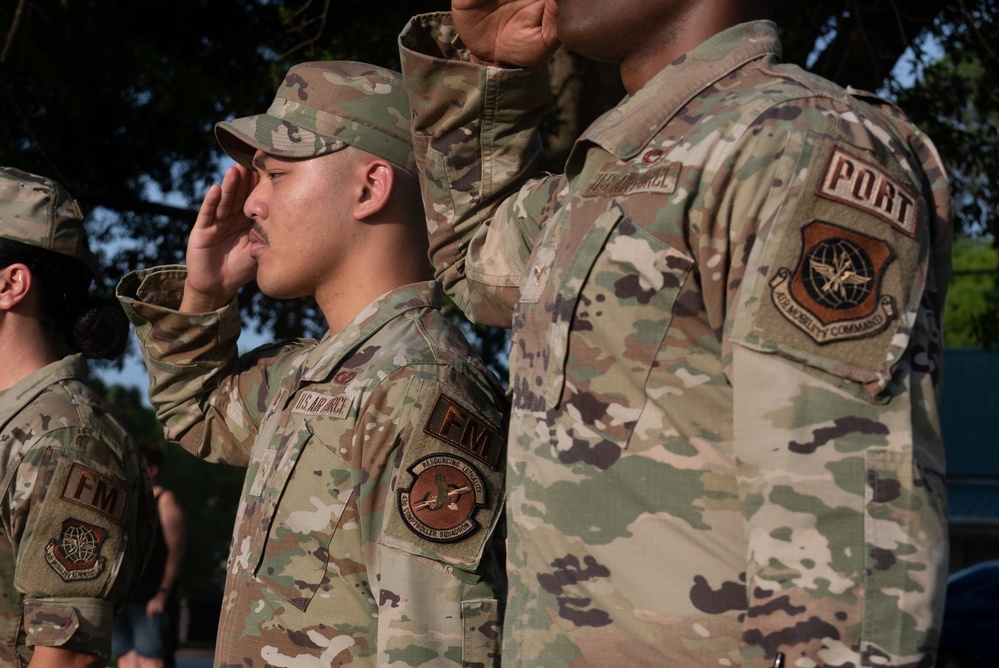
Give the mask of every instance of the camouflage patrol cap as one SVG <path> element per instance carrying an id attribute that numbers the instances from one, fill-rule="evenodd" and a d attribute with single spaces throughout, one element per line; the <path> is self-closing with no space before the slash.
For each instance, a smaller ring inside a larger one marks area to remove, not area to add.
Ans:
<path id="1" fill-rule="evenodd" d="M 58 183 L 51 179 L 26 172 L 12 167 L 0 166 L 0 237 L 16 241 L 74 258 L 88 267 L 95 277 L 100 275 L 100 266 L 97 258 L 89 248 L 83 222 L 83 214 L 76 200 Z"/>
<path id="2" fill-rule="evenodd" d="M 318 61 L 298 64 L 290 68 L 267 113 L 216 123 L 216 136 L 223 150 L 238 163 L 248 166 L 256 149 L 281 157 L 304 158 L 320 156 L 337 151 L 349 145 L 383 158 L 412 173 L 417 172 L 411 143 L 409 102 L 401 90 L 401 75 L 391 70 L 363 63 L 348 61 Z"/>

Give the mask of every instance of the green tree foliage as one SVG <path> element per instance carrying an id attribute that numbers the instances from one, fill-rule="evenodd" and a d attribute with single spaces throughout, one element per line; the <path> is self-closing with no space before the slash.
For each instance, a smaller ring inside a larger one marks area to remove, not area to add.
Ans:
<path id="1" fill-rule="evenodd" d="M 114 250 L 107 259 L 109 283 L 133 268 L 180 261 L 198 201 L 227 160 L 218 152 L 212 130 L 215 121 L 266 110 L 281 77 L 292 62 L 328 58 L 364 60 L 398 68 L 396 35 L 412 11 L 445 8 L 440 2 L 336 3 L 303 0 L 296 2 L 213 0 L 5 0 L 0 6 L 0 162 L 60 179 L 89 214 L 92 237 Z M 319 312 L 310 303 L 268 301 L 251 288 L 244 294 L 243 309 L 280 338 L 324 329 Z"/>
<path id="2" fill-rule="evenodd" d="M 993 246 L 988 238 L 981 237 L 962 237 L 955 243 L 953 255 L 953 275 L 950 283 L 944 316 L 945 347 L 972 347 L 980 345 L 982 340 L 980 329 L 984 325 L 983 318 L 994 307 L 995 269 L 999 262 L 999 249 Z"/>
<path id="3" fill-rule="evenodd" d="M 396 34 L 413 13 L 448 9 L 447 0 L 387 0 L 379 3 L 319 0 L 177 0 L 167 3 L 144 0 L 8 0 L 0 5 L 0 162 L 60 178 L 91 213 L 91 233 L 109 247 L 109 282 L 131 268 L 182 260 L 185 240 L 198 200 L 225 160 L 217 150 L 211 127 L 217 120 L 261 111 L 268 105 L 279 78 L 294 61 L 332 58 L 357 59 L 393 67 L 398 65 Z M 787 61 L 802 64 L 845 85 L 890 92 L 916 120 L 930 131 L 954 174 L 961 229 L 996 232 L 997 195 L 989 185 L 996 157 L 995 109 L 999 63 L 996 17 L 998 0 L 827 0 L 809 3 L 776 0 Z M 555 83 L 559 107 L 548 127 L 553 165 L 565 154 L 566 142 L 622 94 L 607 69 L 575 60 Z M 268 300 L 249 285 L 240 300 L 245 313 L 278 338 L 322 331 L 326 327 L 313 303 Z M 918 57 L 943 51 L 945 60 L 905 90 L 892 73 L 912 78 L 896 64 L 908 48 Z M 482 330 L 488 356 L 498 355 L 506 338 Z"/>

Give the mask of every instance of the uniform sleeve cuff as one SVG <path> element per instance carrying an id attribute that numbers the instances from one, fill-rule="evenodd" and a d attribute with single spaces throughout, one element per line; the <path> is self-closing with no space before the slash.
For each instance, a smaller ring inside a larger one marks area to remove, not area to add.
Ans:
<path id="1" fill-rule="evenodd" d="M 57 647 L 106 656 L 110 655 L 112 626 L 114 613 L 112 604 L 108 601 L 97 599 L 41 599 L 26 601 L 24 605 L 24 625 L 27 645 Z"/>

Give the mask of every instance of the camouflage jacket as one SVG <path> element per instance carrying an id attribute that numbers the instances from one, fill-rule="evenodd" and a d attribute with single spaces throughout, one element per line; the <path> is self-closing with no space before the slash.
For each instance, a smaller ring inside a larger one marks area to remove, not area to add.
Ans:
<path id="1" fill-rule="evenodd" d="M 501 542 L 492 540 L 503 503 L 506 398 L 496 379 L 478 362 L 460 332 L 440 314 L 440 291 L 433 283 L 404 286 L 377 299 L 340 333 L 315 340 L 295 340 L 266 346 L 237 358 L 236 340 L 241 325 L 235 303 L 212 315 L 186 316 L 170 309 L 181 301 L 185 269 L 169 267 L 126 275 L 118 293 L 137 330 L 150 374 L 150 397 L 170 439 L 204 459 L 248 468 L 233 534 L 216 654 L 219 666 L 308 665 L 417 666 L 496 665 L 503 589 Z"/>
<path id="2" fill-rule="evenodd" d="M 794 665 L 928 665 L 937 642 L 948 553 L 943 453 L 937 411 L 941 350 L 940 314 L 949 267 L 950 209 L 947 180 L 932 144 L 888 103 L 778 63 L 780 46 L 773 23 L 747 23 L 718 34 L 658 73 L 645 87 L 594 122 L 573 148 L 562 175 L 534 174 L 540 150 L 537 128 L 550 100 L 546 73 L 473 64 L 445 13 L 416 16 L 400 35 L 403 70 L 414 116 L 414 143 L 424 185 L 432 258 L 443 287 L 473 320 L 511 327 L 512 410 L 508 454 L 509 585 L 502 652 L 505 665 L 771 666 L 778 650 Z"/>
<path id="3" fill-rule="evenodd" d="M 113 616 L 127 598 L 148 556 L 153 522 L 151 488 L 134 443 L 122 424 L 111 414 L 108 406 L 83 383 L 87 367 L 81 355 L 73 355 L 40 369 L 0 395 L 0 488 L 2 495 L 0 510 L 0 634 L 0 667 L 27 666 L 36 645 L 53 646 L 107 656 L 110 651 Z"/>

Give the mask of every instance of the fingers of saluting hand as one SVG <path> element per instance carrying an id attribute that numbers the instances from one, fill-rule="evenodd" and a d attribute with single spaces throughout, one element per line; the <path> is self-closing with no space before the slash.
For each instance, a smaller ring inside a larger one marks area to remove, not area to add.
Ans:
<path id="1" fill-rule="evenodd" d="M 221 186 L 221 196 L 216 211 L 216 218 L 225 219 L 234 211 L 241 216 L 247 198 L 256 181 L 256 173 L 241 165 L 236 165 L 226 170 Z"/>
<path id="2" fill-rule="evenodd" d="M 230 217 L 241 222 L 248 222 L 243 214 L 243 207 L 247 198 L 255 183 L 255 175 L 245 167 L 239 165 L 228 168 L 225 173 L 221 185 L 213 184 L 207 192 L 200 208 L 195 225 L 196 227 L 207 228 L 218 222 L 230 222 Z"/>

